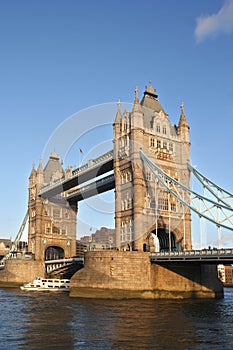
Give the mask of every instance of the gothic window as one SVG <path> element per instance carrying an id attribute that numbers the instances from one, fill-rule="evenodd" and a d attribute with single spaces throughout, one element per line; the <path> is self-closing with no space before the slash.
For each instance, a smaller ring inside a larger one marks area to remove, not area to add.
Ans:
<path id="1" fill-rule="evenodd" d="M 150 147 L 155 147 L 155 139 L 154 138 L 150 138 Z"/>
<path id="2" fill-rule="evenodd" d="M 160 125 L 158 123 L 156 126 L 156 132 L 160 133 Z"/>
<path id="3" fill-rule="evenodd" d="M 163 134 L 166 134 L 167 133 L 166 128 L 166 126 L 164 124 L 162 130 Z"/>

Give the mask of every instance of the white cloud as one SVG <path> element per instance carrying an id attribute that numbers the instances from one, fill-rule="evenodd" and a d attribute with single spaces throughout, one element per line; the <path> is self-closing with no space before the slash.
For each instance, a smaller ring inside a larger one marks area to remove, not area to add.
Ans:
<path id="1" fill-rule="evenodd" d="M 201 42 L 205 40 L 206 38 L 214 36 L 218 34 L 225 33 L 229 33 L 233 32 L 233 0 L 225 0 L 225 1 L 222 7 L 219 11 L 218 13 L 210 15 L 211 16 L 203 16 L 199 17 L 196 19 L 197 23 L 195 30 L 195 37 L 197 42 Z"/>

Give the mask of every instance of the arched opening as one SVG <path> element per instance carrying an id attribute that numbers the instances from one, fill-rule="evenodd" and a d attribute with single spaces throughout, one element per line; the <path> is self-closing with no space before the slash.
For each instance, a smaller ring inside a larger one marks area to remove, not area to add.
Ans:
<path id="1" fill-rule="evenodd" d="M 61 247 L 55 246 L 52 246 L 48 247 L 45 251 L 45 261 L 49 260 L 53 260 L 62 259 L 64 258 L 64 251 Z"/>
<path id="2" fill-rule="evenodd" d="M 170 235 L 169 232 L 167 230 L 159 228 L 157 232 L 157 234 L 159 242 L 159 247 L 161 252 L 168 251 L 171 249 L 171 251 L 180 251 L 181 249 L 180 243 L 176 241 L 176 238 L 173 232 L 170 232 Z M 152 233 L 156 234 L 156 230 L 153 230 Z"/>
<path id="3" fill-rule="evenodd" d="M 144 243 L 143 246 L 143 252 L 149 252 L 150 251 L 150 247 L 149 244 Z"/>

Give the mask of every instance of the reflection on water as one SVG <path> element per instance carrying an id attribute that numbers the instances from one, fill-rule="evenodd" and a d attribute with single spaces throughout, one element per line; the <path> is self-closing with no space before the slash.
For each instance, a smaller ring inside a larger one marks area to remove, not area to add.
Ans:
<path id="1" fill-rule="evenodd" d="M 233 350 L 233 289 L 226 289 L 224 300 L 113 300 L 99 300 L 71 298 L 65 294 L 39 293 L 22 292 L 16 289 L 0 289 L 0 309 L 1 313 L 0 336 L 0 349 L 109 349 L 200 349 Z"/>

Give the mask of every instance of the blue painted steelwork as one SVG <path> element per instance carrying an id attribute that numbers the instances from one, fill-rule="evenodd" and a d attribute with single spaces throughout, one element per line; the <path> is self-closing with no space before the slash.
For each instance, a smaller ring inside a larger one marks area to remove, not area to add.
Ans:
<path id="1" fill-rule="evenodd" d="M 220 227 L 233 231 L 233 208 L 220 202 L 216 202 L 209 198 L 203 196 L 192 190 L 173 178 L 167 174 L 159 167 L 155 164 L 140 150 L 140 155 L 142 160 L 149 168 L 155 177 L 165 189 L 181 203 L 197 214 L 202 217 L 215 224 Z M 194 200 L 198 200 L 198 205 L 195 204 Z M 184 199 L 184 194 L 186 194 L 187 200 Z M 173 186 L 175 190 L 172 189 L 172 185 Z"/>

